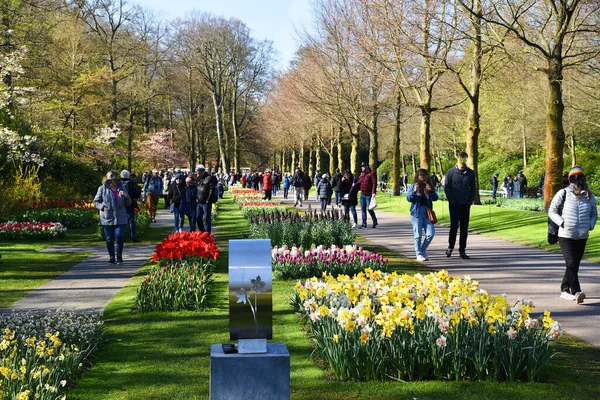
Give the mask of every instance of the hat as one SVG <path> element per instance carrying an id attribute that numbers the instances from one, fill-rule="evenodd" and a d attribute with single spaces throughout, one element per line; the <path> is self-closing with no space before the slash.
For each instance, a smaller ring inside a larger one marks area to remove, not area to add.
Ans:
<path id="1" fill-rule="evenodd" d="M 572 178 L 570 177 L 576 175 L 581 175 L 585 176 L 585 172 L 584 172 L 583 168 L 578 165 L 574 165 L 570 170 L 568 176 L 568 178 Z"/>
<path id="2" fill-rule="evenodd" d="M 122 170 L 120 175 L 121 175 L 122 180 L 123 179 L 129 179 L 130 177 L 130 172 L 127 170 Z"/>
<path id="3" fill-rule="evenodd" d="M 362 163 L 361 161 L 360 167 L 369 167 L 369 166 L 368 162 L 364 161 Z"/>
<path id="4" fill-rule="evenodd" d="M 499 173 L 495 173 L 495 175 L 493 176 L 498 177 L 499 175 Z"/>
<path id="5" fill-rule="evenodd" d="M 327 174 L 323 174 L 322 177 L 323 179 L 327 179 L 328 177 L 328 175 Z"/>
<path id="6" fill-rule="evenodd" d="M 182 177 L 182 174 L 175 174 L 174 178 L 177 179 L 182 179 L 183 175 Z"/>
<path id="7" fill-rule="evenodd" d="M 194 169 L 197 171 L 205 171 L 205 169 L 204 165 L 199 165 Z"/>
<path id="8" fill-rule="evenodd" d="M 152 172 L 154 174 L 159 172 L 157 169 L 153 169 Z"/>

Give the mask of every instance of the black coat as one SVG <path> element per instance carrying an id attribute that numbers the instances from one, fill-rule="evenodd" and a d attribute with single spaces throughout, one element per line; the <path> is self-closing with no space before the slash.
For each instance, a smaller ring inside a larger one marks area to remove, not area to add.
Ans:
<path id="1" fill-rule="evenodd" d="M 342 178 L 340 185 L 340 194 L 342 198 L 341 202 L 344 205 L 352 205 L 356 206 L 358 203 L 358 197 L 357 199 L 358 191 L 358 187 L 354 187 L 352 181 Z M 349 194 L 348 198 L 344 199 L 346 194 Z"/>
<path id="2" fill-rule="evenodd" d="M 338 172 L 333 175 L 331 182 L 332 187 L 335 192 L 340 192 L 340 188 L 341 182 L 343 176 L 342 174 Z"/>
<path id="3" fill-rule="evenodd" d="M 197 201 L 201 204 L 212 203 L 214 198 L 214 194 L 216 190 L 216 179 L 207 173 L 203 178 L 199 180 L 198 184 L 197 197 Z"/>

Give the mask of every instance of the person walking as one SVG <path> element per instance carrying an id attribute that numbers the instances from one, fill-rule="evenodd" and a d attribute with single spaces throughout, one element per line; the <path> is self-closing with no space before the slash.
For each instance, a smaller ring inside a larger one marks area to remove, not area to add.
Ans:
<path id="1" fill-rule="evenodd" d="M 340 207 L 341 200 L 341 196 L 340 191 L 342 177 L 343 177 L 339 169 L 336 169 L 334 174 L 331 180 L 331 185 L 333 190 L 335 194 L 335 203 L 337 207 Z"/>
<path id="2" fill-rule="evenodd" d="M 438 196 L 435 191 L 435 187 L 431 184 L 429 175 L 427 169 L 418 169 L 414 182 L 407 190 L 407 201 L 411 203 L 410 210 L 410 218 L 413 229 L 414 241 L 414 245 L 417 261 L 428 261 L 429 259 L 426 250 L 432 241 L 435 234 L 435 226 L 428 218 L 427 208 L 433 209 L 433 201 L 438 201 Z M 422 242 L 422 231 L 425 231 L 425 238 Z"/>
<path id="3" fill-rule="evenodd" d="M 181 205 L 185 195 L 186 187 L 185 179 L 181 173 L 174 174 L 174 182 L 171 183 L 169 187 L 168 194 L 171 206 L 170 206 L 174 215 L 174 226 L 175 232 L 182 232 L 185 223 L 184 216 Z"/>
<path id="4" fill-rule="evenodd" d="M 273 187 L 272 176 L 269 170 L 266 170 L 262 177 L 264 195 L 263 200 L 268 200 L 268 201 L 272 200 L 272 193 Z"/>
<path id="5" fill-rule="evenodd" d="M 377 182 L 375 171 L 371 170 L 367 162 L 363 161 L 360 166 L 362 171 L 359 178 L 354 185 L 359 187 L 361 192 L 360 199 L 360 203 L 362 218 L 362 224 L 360 229 L 367 229 L 367 210 L 373 222 L 372 228 L 374 229 L 379 225 L 374 210 L 370 209 L 369 208 L 371 201 L 376 196 Z"/>
<path id="6" fill-rule="evenodd" d="M 445 181 L 444 190 L 449 203 L 450 221 L 450 229 L 448 241 L 448 247 L 445 253 L 447 257 L 450 257 L 455 246 L 457 233 L 460 224 L 459 254 L 462 259 L 469 259 L 470 257 L 466 254 L 466 250 L 470 212 L 470 208 L 475 198 L 476 193 L 475 176 L 473 170 L 466 166 L 468 155 L 464 152 L 460 152 L 457 158 L 457 164 L 447 172 Z"/>
<path id="7" fill-rule="evenodd" d="M 288 196 L 289 190 L 292 184 L 292 178 L 288 175 L 290 174 L 286 172 L 283 178 L 283 191 L 284 199 L 288 199 Z"/>
<path id="8" fill-rule="evenodd" d="M 312 181 L 309 175 L 305 173 L 304 177 L 303 188 L 304 200 L 307 201 L 308 201 L 308 197 L 310 189 L 312 186 Z"/>
<path id="9" fill-rule="evenodd" d="M 356 206 L 358 203 L 358 188 L 354 186 L 355 180 L 353 175 L 349 170 L 345 170 L 343 177 L 342 176 L 340 187 L 341 203 L 344 207 L 344 218 L 349 221 L 349 214 L 351 211 L 353 218 L 353 222 L 352 229 L 357 228 L 357 217 Z"/>
<path id="10" fill-rule="evenodd" d="M 316 188 L 317 192 L 317 196 L 321 203 L 321 211 L 324 212 L 326 211 L 327 207 L 330 203 L 333 190 L 327 174 L 322 174 L 322 178 Z"/>
<path id="11" fill-rule="evenodd" d="M 94 206 L 99 210 L 99 225 L 102 226 L 105 236 L 107 250 L 109 255 L 109 264 L 122 264 L 123 262 L 122 252 L 123 254 L 125 225 L 127 222 L 127 214 L 126 207 L 131 206 L 131 199 L 125 190 L 120 179 L 115 171 L 109 171 L 103 183 L 98 189 L 93 201 Z"/>
<path id="12" fill-rule="evenodd" d="M 566 268 L 561 284 L 561 299 L 574 300 L 579 304 L 583 303 L 586 296 L 581 289 L 578 274 L 580 263 L 583 257 L 589 232 L 594 229 L 597 219 L 597 202 L 587 183 L 584 170 L 576 164 L 568 173 L 569 186 L 558 191 L 554 197 L 548 210 L 548 217 L 559 226 L 558 233 L 558 241 L 565 260 Z"/>
<path id="13" fill-rule="evenodd" d="M 171 172 L 167 171 L 168 172 L 165 172 L 162 179 L 163 181 L 163 187 L 162 196 L 164 200 L 164 209 L 170 209 L 170 205 L 168 199 L 168 192 L 169 186 L 171 182 Z"/>
<path id="14" fill-rule="evenodd" d="M 296 202 L 295 200 L 294 207 L 295 207 L 299 204 L 301 208 L 302 206 L 304 191 L 304 185 L 305 177 L 303 172 L 298 168 L 296 168 L 295 172 L 292 179 L 292 184 L 295 190 L 295 196 Z"/>
<path id="15" fill-rule="evenodd" d="M 494 174 L 490 180 L 490 182 L 492 186 L 492 198 L 495 202 L 498 186 L 498 178 L 499 174 L 497 173 L 495 174 Z"/>
<path id="16" fill-rule="evenodd" d="M 519 171 L 517 178 L 519 185 L 520 194 L 520 198 L 524 198 L 525 196 L 525 191 L 527 187 L 527 179 L 525 175 L 524 176 L 523 171 Z"/>
<path id="17" fill-rule="evenodd" d="M 126 207 L 127 219 L 127 223 L 129 227 L 130 241 L 133 243 L 141 242 L 137 238 L 136 231 L 135 210 L 138 205 L 137 201 L 141 194 L 141 191 L 137 183 L 130 179 L 132 174 L 127 170 L 122 170 L 120 176 L 121 174 L 121 179 L 122 185 L 129 196 L 131 200 L 131 204 Z"/>
<path id="18" fill-rule="evenodd" d="M 152 222 L 156 222 L 156 214 L 159 198 L 163 191 L 163 182 L 159 175 L 159 171 L 156 169 L 152 169 L 152 175 L 146 179 L 144 187 L 144 195 L 148 200 L 149 207 L 149 211 Z"/>
<path id="19" fill-rule="evenodd" d="M 196 217 L 198 227 L 201 232 L 211 232 L 212 224 L 211 218 L 212 214 L 212 206 L 215 195 L 216 187 L 214 186 L 214 182 L 211 175 L 207 173 L 203 165 L 196 167 L 198 185 L 197 196 L 197 211 L 200 211 L 200 215 Z"/>

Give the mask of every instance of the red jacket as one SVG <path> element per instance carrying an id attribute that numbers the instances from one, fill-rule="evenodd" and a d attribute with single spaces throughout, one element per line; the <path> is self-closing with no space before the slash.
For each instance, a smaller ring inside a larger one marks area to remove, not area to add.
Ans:
<path id="1" fill-rule="evenodd" d="M 270 173 L 264 173 L 262 179 L 263 177 L 263 190 L 272 190 L 273 184 L 272 186 L 271 175 Z"/>
<path id="2" fill-rule="evenodd" d="M 361 175 L 355 185 L 360 185 L 361 195 L 370 196 L 376 192 L 377 184 L 377 179 L 375 171 L 368 169 L 361 173 Z"/>

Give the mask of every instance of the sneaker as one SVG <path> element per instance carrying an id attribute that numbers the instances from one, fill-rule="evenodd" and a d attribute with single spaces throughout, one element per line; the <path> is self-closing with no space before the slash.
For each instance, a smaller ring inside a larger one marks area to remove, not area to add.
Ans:
<path id="1" fill-rule="evenodd" d="M 109 259 L 108 264 L 116 264 L 116 262 L 114 258 L 110 258 L 112 259 Z"/>
<path id="2" fill-rule="evenodd" d="M 422 252 L 422 255 L 424 259 L 424 261 L 429 261 L 429 258 L 427 253 L 426 252 Z"/>
<path id="3" fill-rule="evenodd" d="M 361 229 L 368 229 L 367 225 L 362 225 L 358 228 Z"/>
<path id="4" fill-rule="evenodd" d="M 577 304 L 581 304 L 583 303 L 586 296 L 584 292 L 578 292 L 574 295 L 575 297 L 575 301 L 576 299 Z"/>
<path id="5" fill-rule="evenodd" d="M 117 257 L 116 263 L 119 264 L 123 264 L 123 260 L 122 257 Z"/>
<path id="6" fill-rule="evenodd" d="M 569 300 L 571 301 L 576 300 L 577 297 L 574 295 L 570 293 L 566 292 L 561 292 L 560 298 L 562 299 Z"/>
<path id="7" fill-rule="evenodd" d="M 298 203 L 296 203 L 298 202 L 294 203 L 294 207 L 296 207 Z"/>
<path id="8" fill-rule="evenodd" d="M 353 222 L 352 229 L 356 229 L 357 227 L 357 225 L 358 224 L 354 223 Z"/>
<path id="9" fill-rule="evenodd" d="M 470 259 L 470 257 L 464 252 L 460 252 L 459 255 L 461 259 Z"/>
<path id="10" fill-rule="evenodd" d="M 426 261 L 426 258 L 421 255 L 417 255 L 416 260 L 420 262 Z"/>
<path id="11" fill-rule="evenodd" d="M 448 258 L 452 256 L 451 255 L 453 251 L 453 249 L 449 248 L 445 251 L 446 258 L 447 256 Z"/>

